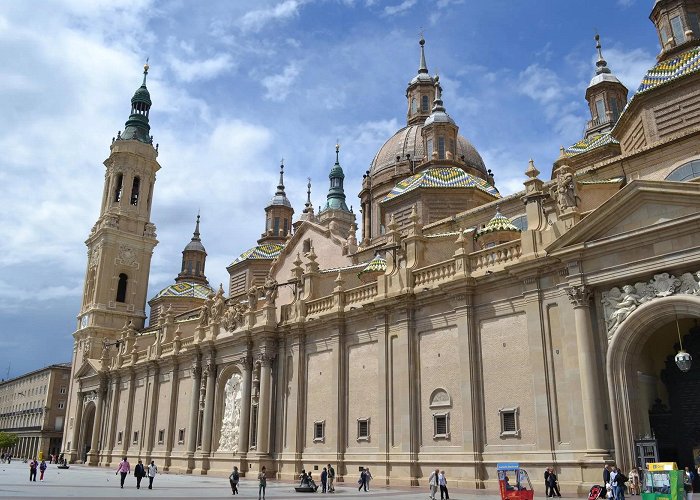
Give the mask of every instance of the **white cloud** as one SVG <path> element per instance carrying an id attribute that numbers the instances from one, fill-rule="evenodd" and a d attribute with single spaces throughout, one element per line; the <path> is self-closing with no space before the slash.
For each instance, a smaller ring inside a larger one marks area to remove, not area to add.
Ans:
<path id="1" fill-rule="evenodd" d="M 218 76 L 225 72 L 230 71 L 234 66 L 233 60 L 229 54 L 219 54 L 213 57 L 201 60 L 192 60 L 186 61 L 173 56 L 170 57 L 169 62 L 177 79 L 186 82 L 209 80 Z"/>
<path id="2" fill-rule="evenodd" d="M 299 64 L 295 62 L 291 62 L 286 66 L 281 74 L 271 75 L 262 78 L 261 81 L 266 90 L 264 97 L 269 100 L 279 102 L 284 101 L 290 92 L 300 72 Z"/>
<path id="3" fill-rule="evenodd" d="M 603 49 L 604 57 L 612 71 L 627 88 L 630 92 L 630 97 L 637 89 L 647 71 L 656 63 L 655 57 L 645 50 L 637 48 L 630 50 L 625 50 L 616 46 Z M 593 60 L 593 65 L 597 59 L 597 55 Z"/>
<path id="4" fill-rule="evenodd" d="M 298 15 L 302 2 L 298 0 L 286 0 L 271 7 L 254 10 L 248 12 L 241 17 L 239 24 L 242 30 L 247 31 L 257 32 L 263 29 L 269 23 L 275 21 L 280 21 L 295 17 Z"/>
<path id="5" fill-rule="evenodd" d="M 386 15 L 400 14 L 412 8 L 417 2 L 417 0 L 404 0 L 399 4 L 385 7 L 384 11 Z"/>

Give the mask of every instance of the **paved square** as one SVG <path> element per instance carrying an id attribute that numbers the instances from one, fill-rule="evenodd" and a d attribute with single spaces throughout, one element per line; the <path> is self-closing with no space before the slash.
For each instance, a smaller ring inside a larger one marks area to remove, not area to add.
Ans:
<path id="1" fill-rule="evenodd" d="M 160 474 L 155 478 L 153 491 L 147 489 L 147 480 L 143 480 L 141 490 L 137 490 L 135 478 L 131 475 L 127 477 L 124 489 L 119 488 L 119 478 L 112 469 L 73 465 L 69 470 L 59 470 L 56 465 L 50 465 L 45 474 L 44 481 L 30 482 L 28 464 L 16 461 L 11 464 L 0 464 L 0 498 L 33 498 L 37 499 L 92 498 L 126 499 L 139 498 L 204 498 L 208 499 L 239 498 L 257 498 L 257 482 L 253 479 L 243 479 L 239 487 L 241 493 L 240 497 L 233 497 L 226 477 L 194 476 L 175 474 Z M 350 498 L 388 498 L 398 500 L 425 500 L 428 496 L 426 488 L 405 488 L 393 487 L 389 488 L 372 485 L 369 493 L 358 492 L 353 482 L 337 484 L 335 497 Z M 280 499 L 301 499 L 311 496 L 315 498 L 325 496 L 321 494 L 302 494 L 294 492 L 292 483 L 273 481 L 269 481 L 265 497 Z M 453 490 L 450 498 L 458 500 L 477 497 L 481 500 L 499 500 L 499 495 Z"/>

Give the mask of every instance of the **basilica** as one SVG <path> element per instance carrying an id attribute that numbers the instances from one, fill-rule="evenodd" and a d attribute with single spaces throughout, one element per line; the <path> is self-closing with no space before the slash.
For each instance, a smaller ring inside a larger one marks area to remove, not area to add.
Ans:
<path id="1" fill-rule="evenodd" d="M 358 213 L 349 208 L 348 189 L 337 146 L 325 203 L 315 211 L 310 198 L 296 213 L 285 192 L 283 165 L 274 195 L 260 213 L 261 238 L 229 263 L 227 286 L 211 287 L 205 273 L 207 255 L 198 217 L 173 283 L 152 297 L 147 296 L 150 262 L 157 240 L 151 209 L 159 163 L 149 124 L 151 99 L 145 79 L 132 98 L 129 120 L 110 145 L 99 217 L 89 233 L 84 293 L 76 327 L 63 450 L 69 461 L 114 467 L 122 456 L 156 462 L 165 471 L 222 475 L 236 466 L 247 475 L 266 465 L 269 477 L 291 480 L 303 469 L 315 471 L 332 462 L 339 480 L 356 480 L 358 468 L 369 467 L 380 484 L 423 485 L 436 465 L 445 470 L 453 487 L 496 489 L 498 461 L 520 462 L 534 474 L 551 464 L 565 490 L 583 492 L 599 481 L 602 463 L 616 463 L 625 469 L 659 459 L 689 466 L 700 459 L 700 143 L 700 0 L 656 0 L 649 14 L 661 48 L 657 60 L 634 91 L 626 89 L 606 61 L 600 39 L 596 37 L 597 60 L 588 87 L 580 91 L 591 112 L 582 139 L 562 151 L 543 175 L 533 161 L 523 167 L 523 190 L 507 196 L 500 195 L 492 172 L 449 114 L 439 78 L 429 73 L 424 40 L 420 39 L 418 69 L 406 86 L 406 122 L 377 152 L 359 187 Z M 160 180 L 167 183 L 167 165 Z"/>

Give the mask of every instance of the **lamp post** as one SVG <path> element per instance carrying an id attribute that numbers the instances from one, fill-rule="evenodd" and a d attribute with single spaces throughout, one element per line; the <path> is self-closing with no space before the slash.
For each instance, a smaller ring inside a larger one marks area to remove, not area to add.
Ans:
<path id="1" fill-rule="evenodd" d="M 679 326 L 677 318 L 676 319 L 677 331 L 679 340 L 680 348 L 679 352 L 675 355 L 675 362 L 679 369 L 684 373 L 689 371 L 691 367 L 692 363 L 692 356 L 687 352 L 683 349 Z"/>

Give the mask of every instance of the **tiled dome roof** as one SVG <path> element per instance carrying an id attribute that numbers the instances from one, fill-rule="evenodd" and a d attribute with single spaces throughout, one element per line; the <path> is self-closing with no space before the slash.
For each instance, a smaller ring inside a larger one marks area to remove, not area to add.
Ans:
<path id="1" fill-rule="evenodd" d="M 382 146 L 372 162 L 370 170 L 370 174 L 375 174 L 385 169 L 393 167 L 396 162 L 396 157 L 399 156 L 403 162 L 406 158 L 406 154 L 410 154 L 411 159 L 422 159 L 425 155 L 421 131 L 424 124 L 415 124 L 403 128 L 397 132 Z M 460 159 L 464 154 L 466 164 L 486 174 L 486 168 L 482 158 L 472 144 L 462 136 L 458 136 L 456 147 L 456 160 Z"/>
<path id="2" fill-rule="evenodd" d="M 208 286 L 200 284 L 183 281 L 178 283 L 173 284 L 161 290 L 154 298 L 155 299 L 162 297 L 191 297 L 195 298 L 206 299 L 210 293 L 214 293 L 213 289 Z"/>
<path id="3" fill-rule="evenodd" d="M 512 222 L 511 219 L 501 214 L 499 210 L 497 210 L 495 215 L 484 228 L 480 229 L 476 232 L 476 238 L 484 234 L 501 231 L 505 231 L 520 232 L 520 229 L 515 226 Z"/>
<path id="4" fill-rule="evenodd" d="M 369 278 L 381 274 L 385 272 L 387 267 L 386 260 L 378 254 L 356 275 L 362 280 L 364 278 Z"/>
<path id="5" fill-rule="evenodd" d="M 500 197 L 498 190 L 483 179 L 474 176 L 457 167 L 439 167 L 429 169 L 421 172 L 399 182 L 380 202 L 384 202 L 393 199 L 417 188 L 460 188 L 471 187 L 479 189 L 490 194 L 495 197 Z"/>
<path id="6" fill-rule="evenodd" d="M 267 243 L 258 245 L 244 252 L 231 263 L 234 264 L 246 260 L 258 259 L 267 260 L 271 260 L 277 257 L 281 252 L 285 245 L 284 244 L 270 243 Z"/>

